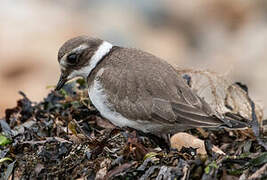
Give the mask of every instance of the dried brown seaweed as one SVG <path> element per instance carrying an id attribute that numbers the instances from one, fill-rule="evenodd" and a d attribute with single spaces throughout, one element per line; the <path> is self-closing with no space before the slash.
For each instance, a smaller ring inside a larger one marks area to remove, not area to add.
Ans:
<path id="1" fill-rule="evenodd" d="M 196 149 L 189 147 L 184 147 L 179 150 L 168 151 L 158 146 L 160 141 L 146 134 L 137 132 L 131 129 L 121 129 L 115 128 L 103 119 L 93 107 L 84 92 L 84 87 L 81 80 L 68 85 L 60 92 L 51 92 L 42 102 L 36 103 L 32 102 L 23 94 L 16 107 L 6 111 L 6 116 L 0 120 L 1 134 L 6 137 L 10 138 L 10 142 L 0 147 L 0 158 L 4 161 L 0 163 L 1 178 L 38 179 L 36 178 L 51 179 L 55 178 L 64 179 L 86 178 L 91 179 L 169 179 L 173 178 L 182 179 L 220 179 L 228 177 L 266 178 L 266 163 L 267 159 L 265 150 L 250 132 L 220 130 L 216 131 L 202 129 L 200 130 L 194 129 L 187 132 L 205 141 L 207 156 L 196 155 Z M 238 117 L 248 115 L 245 119 L 253 115 L 253 103 L 240 109 L 246 109 L 242 113 L 237 104 L 233 105 L 233 98 L 228 95 L 228 100 L 233 112 L 240 111 Z M 232 112 L 225 105 L 225 98 L 221 100 L 218 97 L 214 104 L 221 104 L 216 110 L 223 109 Z M 215 154 L 210 150 L 216 146 L 227 154 Z M 256 103 L 254 115 L 258 118 L 263 117 Z M 194 79 L 190 74 L 192 89 L 194 86 Z M 229 93 L 234 94 L 231 87 Z M 232 86 L 238 89 L 236 85 Z"/>

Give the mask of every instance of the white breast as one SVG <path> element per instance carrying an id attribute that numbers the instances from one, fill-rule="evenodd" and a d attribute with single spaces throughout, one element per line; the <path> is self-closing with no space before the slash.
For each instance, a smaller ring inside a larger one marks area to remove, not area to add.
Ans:
<path id="1" fill-rule="evenodd" d="M 136 125 L 133 121 L 129 120 L 121 115 L 120 113 L 116 112 L 111 109 L 112 105 L 107 101 L 106 95 L 99 81 L 95 80 L 94 81 L 89 88 L 88 93 L 91 101 L 96 108 L 101 114 L 103 117 L 109 120 L 114 124 L 117 126 L 121 127 L 126 126 L 131 126 Z"/>
<path id="2" fill-rule="evenodd" d="M 96 108 L 101 114 L 102 116 L 110 121 L 115 125 L 121 127 L 129 127 L 140 130 L 144 132 L 149 132 L 153 129 L 158 128 L 158 124 L 151 124 L 150 122 L 141 120 L 135 120 L 135 121 L 128 119 L 120 114 L 120 113 L 113 110 L 112 109 L 112 105 L 108 102 L 107 97 L 104 91 L 100 82 L 96 80 L 94 80 L 94 81 L 89 88 L 88 93 L 91 101 Z"/>

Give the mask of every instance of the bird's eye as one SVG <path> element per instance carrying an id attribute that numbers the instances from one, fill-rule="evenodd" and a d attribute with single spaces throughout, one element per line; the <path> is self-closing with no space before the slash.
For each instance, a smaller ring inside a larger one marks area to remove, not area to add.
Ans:
<path id="1" fill-rule="evenodd" d="M 77 55 L 75 54 L 71 54 L 67 56 L 67 62 L 72 65 L 76 64 L 77 62 Z"/>

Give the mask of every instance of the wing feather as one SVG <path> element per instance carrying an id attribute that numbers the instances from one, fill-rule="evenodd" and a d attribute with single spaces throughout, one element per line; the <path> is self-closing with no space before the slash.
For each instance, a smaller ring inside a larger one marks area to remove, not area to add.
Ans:
<path id="1" fill-rule="evenodd" d="M 115 55 L 118 59 L 114 58 L 111 66 L 107 66 L 104 68 L 104 72 L 99 75 L 99 79 L 103 85 L 105 93 L 109 95 L 108 100 L 110 104 L 114 104 L 114 109 L 125 117 L 138 121 L 150 121 L 151 123 L 164 124 L 173 124 L 173 129 L 176 126 L 180 128 L 184 126 L 185 128 L 190 127 L 214 127 L 223 124 L 223 121 L 216 117 L 205 101 L 201 99 L 195 94 L 191 90 L 184 81 L 171 66 L 154 56 L 136 50 L 136 59 L 130 62 L 124 60 L 127 55 L 119 54 Z M 154 71 L 147 71 L 146 67 L 152 67 Z M 111 83 L 102 83 L 108 81 Z M 134 49 L 129 53 L 133 53 Z"/>

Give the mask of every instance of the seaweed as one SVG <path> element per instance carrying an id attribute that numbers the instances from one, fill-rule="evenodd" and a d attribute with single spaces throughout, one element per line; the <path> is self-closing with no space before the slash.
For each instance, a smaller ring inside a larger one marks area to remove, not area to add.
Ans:
<path id="1" fill-rule="evenodd" d="M 0 121 L 1 128 L 0 161 L 0 172 L 3 179 L 13 178 L 24 179 L 74 179 L 78 178 L 97 179 L 200 179 L 221 179 L 232 176 L 250 178 L 267 178 L 266 167 L 267 160 L 266 147 L 264 147 L 264 136 L 261 132 L 261 125 L 258 121 L 254 102 L 250 99 L 252 113 L 252 126 L 254 134 L 249 131 L 239 131 L 199 129 L 190 130 L 186 132 L 205 140 L 206 155 L 197 154 L 197 149 L 192 147 L 184 147 L 179 150 L 162 148 L 158 145 L 161 140 L 130 128 L 117 128 L 108 121 L 102 118 L 98 112 L 91 104 L 86 92 L 86 87 L 82 79 L 65 86 L 61 92 L 51 91 L 43 101 L 37 103 L 32 101 L 21 91 L 22 98 L 18 100 L 17 106 L 6 110 L 6 115 Z M 219 147 L 225 154 L 214 153 L 213 146 Z M 191 76 L 186 76 L 188 82 L 193 83 Z"/>

